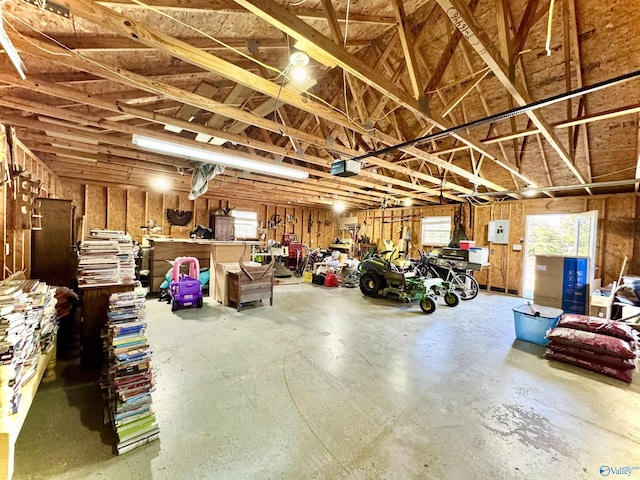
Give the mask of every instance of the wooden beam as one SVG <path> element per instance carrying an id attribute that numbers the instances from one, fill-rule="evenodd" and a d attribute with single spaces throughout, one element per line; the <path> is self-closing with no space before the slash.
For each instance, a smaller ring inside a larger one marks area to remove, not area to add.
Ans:
<path id="1" fill-rule="evenodd" d="M 176 113 L 174 117 L 182 120 L 191 121 L 200 109 L 192 105 L 183 104 Z M 193 92 L 196 94 L 208 98 L 213 98 L 220 90 L 214 85 L 209 84 L 205 82 L 200 82 Z M 183 128 L 176 127 L 172 130 L 175 133 L 180 133 Z M 169 129 L 172 127 L 165 125 L 165 129 Z"/>
<path id="2" fill-rule="evenodd" d="M 62 4 L 68 8 L 72 14 L 86 19 L 98 25 L 155 48 L 172 56 L 227 78 L 254 90 L 256 90 L 309 113 L 321 116 L 332 122 L 342 125 L 348 128 L 354 128 L 353 123 L 345 116 L 336 112 L 320 102 L 303 96 L 292 89 L 282 88 L 277 84 L 250 72 L 230 62 L 203 51 L 163 33 L 154 28 L 122 15 L 115 11 L 101 6 L 89 0 L 59 0 Z"/>
<path id="3" fill-rule="evenodd" d="M 576 87 L 580 88 L 584 86 L 583 80 L 581 52 L 578 33 L 577 0 L 568 0 L 568 16 L 573 20 L 569 21 L 571 25 L 570 36 L 571 54 L 573 58 L 572 64 L 574 65 L 576 74 Z M 586 124 L 581 124 L 575 131 L 575 135 L 583 137 L 582 138 L 588 180 L 591 182 L 592 178 L 592 169 L 590 153 L 589 137 Z M 578 106 L 578 116 L 583 115 L 587 116 L 587 101 L 586 97 L 581 97 Z M 574 149 L 577 148 L 577 137 L 574 143 Z"/>
<path id="4" fill-rule="evenodd" d="M 496 0 L 496 18 L 498 29 L 498 48 L 504 62 L 508 62 L 510 58 L 510 38 L 511 36 L 509 30 L 509 6 L 506 0 Z"/>
<path id="5" fill-rule="evenodd" d="M 318 102 L 311 100 L 287 88 L 282 88 L 271 82 L 205 52 L 200 51 L 125 17 L 87 0 L 61 0 L 71 11 L 123 34 L 169 52 L 174 56 L 215 71 L 242 84 L 260 91 L 306 111 L 363 134 L 368 133 L 364 128 L 355 126 L 349 118 Z M 235 113 L 245 116 L 250 115 L 253 119 L 254 125 L 275 125 L 276 131 L 280 133 L 284 130 L 281 126 L 237 109 Z M 439 163 L 445 167 L 449 166 L 446 161 L 413 147 L 409 147 L 413 154 L 421 155 L 429 161 Z M 117 73 L 93 64 L 91 67 L 99 69 L 106 76 L 122 81 L 126 71 L 119 69 Z M 398 144 L 398 139 L 380 132 L 377 137 L 388 145 Z M 403 96 L 418 110 L 422 108 L 417 102 L 391 85 L 393 89 Z M 205 98 L 195 95 L 202 104 L 203 110 L 211 102 L 217 104 L 215 111 L 221 110 L 221 104 L 212 101 L 204 102 Z M 464 138 L 466 142 L 481 147 L 478 141 L 469 139 L 463 134 L 455 134 L 456 138 Z M 472 173 L 451 164 L 450 168 L 458 168 L 462 175 L 473 179 Z M 141 87 L 149 83 L 146 79 L 137 77 L 136 83 Z M 186 98 L 194 98 L 183 93 L 179 94 L 174 90 L 176 96 L 187 103 Z M 33 42 L 22 42 L 23 47 L 35 51 Z M 495 184 L 485 183 L 489 188 L 498 189 Z M 332 48 L 336 46 L 326 38 L 322 37 Z M 338 50 L 353 59 L 343 48 Z M 42 55 L 50 55 L 49 51 L 35 53 Z M 154 82 L 153 90 L 158 92 L 158 84 Z M 67 63 L 71 60 L 66 56 L 63 61 Z M 449 125 L 444 121 L 443 128 Z M 259 118 L 259 123 L 255 122 Z"/>
<path id="6" fill-rule="evenodd" d="M 640 180 L 640 114 L 636 114 L 635 122 L 637 131 L 636 152 L 637 159 L 636 160 L 636 167 L 635 178 Z M 640 183 L 636 183 L 634 188 L 635 192 L 638 192 L 640 188 Z"/>
<path id="7" fill-rule="evenodd" d="M 300 48 L 318 61 L 328 66 L 337 66 L 375 88 L 415 114 L 435 124 L 438 128 L 445 129 L 454 126 L 447 121 L 427 112 L 425 107 L 415 99 L 360 60 L 350 54 L 282 7 L 276 3 L 269 0 L 234 0 L 240 5 L 297 40 Z M 497 158 L 481 146 L 478 141 L 465 134 L 452 135 L 492 159 Z"/>
<path id="8" fill-rule="evenodd" d="M 523 106 L 531 103 L 531 99 L 516 82 L 512 81 L 509 77 L 508 67 L 500 57 L 486 35 L 481 29 L 478 23 L 466 6 L 461 0 L 437 0 L 450 19 L 462 33 L 476 51 L 519 105 Z M 552 130 L 550 126 L 539 111 L 531 110 L 526 113 L 559 156 L 569 170 L 578 180 L 582 184 L 587 183 L 582 175 L 574 165 L 569 155 Z"/>
<path id="9" fill-rule="evenodd" d="M 456 28 L 455 28 L 444 50 L 441 54 L 435 68 L 433 69 L 430 80 L 425 89 L 425 93 L 428 95 L 438 87 L 445 72 L 462 37 L 462 33 Z M 469 9 L 473 12 L 480 0 L 471 0 L 469 4 Z"/>
<path id="10" fill-rule="evenodd" d="M 57 132 L 69 136 L 78 136 L 82 134 L 91 141 L 110 143 L 121 147 L 135 149 L 133 145 L 126 139 L 86 132 L 79 132 L 70 126 L 66 127 L 46 124 L 21 117 L 4 116 L 5 121 L 35 129 L 46 129 L 53 132 Z M 438 195 L 437 191 L 426 187 L 416 186 L 400 180 L 388 178 L 367 172 L 362 172 L 361 177 L 376 183 L 392 184 L 405 188 L 409 187 L 423 194 L 432 195 Z M 138 131 L 133 127 L 126 125 L 118 125 L 122 132 L 131 134 L 136 133 L 144 135 L 159 136 L 170 141 L 188 144 L 188 141 L 164 134 L 147 131 Z M 103 152 L 133 158 L 138 158 L 148 160 L 161 158 L 158 156 L 126 150 L 120 150 L 111 147 Z M 318 159 L 307 154 L 304 159 L 309 162 L 316 161 L 321 165 L 328 166 L 328 160 Z M 326 172 L 314 170 L 310 171 L 312 175 L 333 179 L 337 178 Z M 23 101 L 28 112 L 38 108 L 34 102 Z M 0 98 L 0 104 L 19 105 L 18 101 Z M 346 178 L 344 182 L 358 185 L 371 186 L 365 182 L 351 181 Z M 398 193 L 392 188 L 383 188 L 386 193 Z M 41 106 L 48 114 L 52 114 L 51 107 Z M 178 161 L 173 161 L 173 163 L 189 167 L 191 163 L 187 162 L 182 164 Z M 57 114 L 70 121 L 76 120 L 73 116 L 66 117 L 62 114 Z M 265 161 L 264 157 L 253 156 L 252 159 Z M 419 195 L 420 200 L 429 200 L 423 195 Z M 245 156 L 241 152 L 233 151 L 236 155 Z M 84 118 L 84 124 L 90 124 L 90 120 Z M 394 169 L 407 171 L 400 166 Z M 457 200 L 457 197 L 450 195 L 451 200 Z M 99 124 L 104 125 L 105 121 Z"/>
<path id="11" fill-rule="evenodd" d="M 507 170 L 513 178 L 514 184 L 516 184 L 515 177 L 518 177 L 528 185 L 535 185 L 535 182 L 521 174 L 518 169 L 507 163 L 506 159 L 506 155 L 504 152 L 504 148 L 500 142 L 497 142 L 499 148 L 503 154 L 504 162 L 501 166 Z M 492 114 L 480 84 L 476 84 L 476 89 L 479 95 L 480 100 L 486 115 L 488 116 Z M 473 68 L 467 47 L 468 48 L 466 44 L 461 44 L 461 51 L 469 72 L 473 74 Z M 495 129 L 495 125 L 491 125 L 491 129 Z"/>
<path id="12" fill-rule="evenodd" d="M 541 139 L 540 134 L 536 134 L 536 138 L 539 149 L 542 162 L 547 179 L 548 183 L 548 186 L 554 186 L 553 181 L 549 169 L 547 157 L 544 148 L 543 143 Z"/>
<path id="13" fill-rule="evenodd" d="M 246 10 L 237 6 L 232 0 L 181 0 L 177 2 L 174 0 L 146 0 L 145 4 L 164 10 L 179 12 L 183 11 L 189 12 L 213 13 L 218 12 L 222 14 L 247 14 Z M 390 16 L 353 13 L 349 12 L 349 22 L 360 23 L 375 25 L 394 25 L 394 18 Z M 322 11 L 305 8 L 300 8 L 296 7 L 291 10 L 300 18 L 326 20 Z M 134 4 L 127 0 L 107 0 L 97 2 L 103 5 L 111 7 L 122 7 L 126 5 L 126 9 L 137 9 L 146 8 L 142 5 Z M 346 21 L 346 14 L 341 12 L 338 16 L 338 21 L 342 22 Z"/>
<path id="14" fill-rule="evenodd" d="M 396 27 L 397 27 L 407 69 L 413 91 L 413 95 L 415 99 L 419 99 L 423 95 L 416 58 L 415 46 L 409 23 L 404 10 L 403 0 L 391 0 L 396 20 Z"/>
<path id="15" fill-rule="evenodd" d="M 564 64 L 565 92 L 569 92 L 572 90 L 571 53 L 570 26 L 569 25 L 570 21 L 568 9 L 568 4 L 567 0 L 562 0 L 562 6 L 563 48 Z M 575 163 L 575 149 L 573 139 L 573 127 L 569 127 L 566 132 L 567 134 L 569 149 L 569 154 L 573 162 Z M 569 119 L 574 118 L 572 106 L 573 99 L 570 98 L 565 101 L 566 107 L 566 118 Z"/>
<path id="16" fill-rule="evenodd" d="M 530 30 L 534 25 L 536 20 L 535 14 L 538 6 L 539 0 L 529 0 L 526 7 L 514 38 L 511 40 L 509 48 L 510 53 L 509 66 L 510 71 L 515 68 L 516 61 L 520 56 L 520 54 L 528 37 Z"/>
<path id="17" fill-rule="evenodd" d="M 330 0 L 322 0 L 323 6 L 325 10 L 329 24 L 330 30 L 335 42 L 339 45 L 344 45 L 344 38 L 336 17 L 335 11 Z M 343 82 L 347 83 L 351 92 L 352 100 L 355 104 L 362 123 L 366 121 L 368 117 L 367 112 L 362 101 L 361 102 L 362 95 L 354 79 L 344 72 L 343 73 Z M 348 113 L 348 103 L 345 108 Z M 344 102 L 347 102 L 346 97 Z"/>

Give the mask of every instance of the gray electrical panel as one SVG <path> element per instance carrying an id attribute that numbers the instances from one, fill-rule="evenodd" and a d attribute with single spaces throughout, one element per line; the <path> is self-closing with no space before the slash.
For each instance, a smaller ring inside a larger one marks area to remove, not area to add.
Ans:
<path id="1" fill-rule="evenodd" d="M 490 221 L 488 227 L 488 241 L 492 243 L 501 244 L 509 244 L 509 220 L 496 220 L 494 221 Z"/>

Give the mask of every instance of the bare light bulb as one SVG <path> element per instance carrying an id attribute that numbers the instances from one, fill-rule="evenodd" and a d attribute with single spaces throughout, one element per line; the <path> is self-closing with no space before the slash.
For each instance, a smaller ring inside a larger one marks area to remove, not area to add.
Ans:
<path id="1" fill-rule="evenodd" d="M 170 181 L 167 178 L 163 177 L 156 177 L 152 182 L 152 187 L 156 190 L 162 192 L 168 191 L 170 189 L 171 185 Z"/>
<path id="2" fill-rule="evenodd" d="M 333 205 L 333 208 L 334 212 L 339 213 L 343 213 L 346 209 L 346 205 L 344 202 L 340 201 L 335 201 Z"/>
<path id="3" fill-rule="evenodd" d="M 299 83 L 303 82 L 307 77 L 307 73 L 305 69 L 303 67 L 299 66 L 295 66 L 291 68 L 290 72 L 290 76 L 293 81 Z"/>
<path id="4" fill-rule="evenodd" d="M 309 57 L 306 53 L 301 51 L 296 50 L 289 56 L 289 61 L 292 66 L 306 66 L 310 61 Z"/>

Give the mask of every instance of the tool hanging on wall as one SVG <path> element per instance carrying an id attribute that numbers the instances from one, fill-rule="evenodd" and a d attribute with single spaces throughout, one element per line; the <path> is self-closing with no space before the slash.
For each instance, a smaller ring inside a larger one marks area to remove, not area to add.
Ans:
<path id="1" fill-rule="evenodd" d="M 184 226 L 188 224 L 192 220 L 193 214 L 191 211 L 183 211 L 175 209 L 169 209 L 169 207 L 166 211 L 166 215 L 167 219 L 171 225 L 176 226 Z"/>
<path id="2" fill-rule="evenodd" d="M 308 221 L 307 230 L 308 234 L 311 234 L 312 230 L 313 223 L 313 219 L 311 214 L 310 213 L 308 217 Z"/>
<path id="3" fill-rule="evenodd" d="M 298 220 L 295 216 L 291 214 L 287 214 L 286 217 L 287 224 L 288 223 L 292 223 L 297 224 Z"/>
<path id="4" fill-rule="evenodd" d="M 273 214 L 267 224 L 268 229 L 274 229 L 281 223 L 282 219 L 280 215 L 276 214 Z"/>

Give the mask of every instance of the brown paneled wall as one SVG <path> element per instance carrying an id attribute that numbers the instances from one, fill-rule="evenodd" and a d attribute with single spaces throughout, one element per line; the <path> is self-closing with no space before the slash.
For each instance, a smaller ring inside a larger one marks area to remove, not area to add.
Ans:
<path id="1" fill-rule="evenodd" d="M 491 268 L 477 273 L 478 282 L 498 290 L 521 295 L 522 287 L 524 244 L 521 251 L 513 250 L 513 245 L 523 243 L 527 215 L 546 213 L 576 213 L 598 210 L 596 274 L 605 284 L 617 279 L 625 256 L 629 258 L 626 273 L 640 274 L 640 233 L 636 218 L 640 203 L 640 194 L 610 195 L 539 199 L 496 203 L 481 206 L 451 205 L 347 212 L 344 216 L 356 216 L 361 227 L 356 236 L 366 236 L 381 249 L 383 239 L 392 239 L 397 245 L 407 228 L 411 229 L 412 247 L 411 256 L 417 257 L 419 249 L 430 247 L 420 245 L 421 218 L 425 216 L 453 215 L 459 211 L 468 236 L 480 246 L 489 247 Z M 0 125 L 0 161 L 4 162 L 8 170 L 21 170 L 30 174 L 30 178 L 42 182 L 43 195 L 72 200 L 76 208 L 76 234 L 79 239 L 92 228 L 108 228 L 128 231 L 138 242 L 147 231 L 141 227 L 154 219 L 163 229 L 163 233 L 177 238 L 186 237 L 197 224 L 209 226 L 209 212 L 222 208 L 257 211 L 260 227 L 266 229 L 266 240 L 282 241 L 283 233 L 296 233 L 301 242 L 313 248 L 326 248 L 338 237 L 349 237 L 351 232 L 339 232 L 337 216 L 330 210 L 293 207 L 275 202 L 271 204 L 235 203 L 208 195 L 191 202 L 185 194 L 161 193 L 133 188 L 116 188 L 73 182 L 62 182 L 24 146 Z M 20 270 L 30 271 L 31 217 L 21 211 L 20 196 L 16 192 L 18 186 L 15 179 L 1 184 L 0 207 L 4 251 L 1 277 Z M 487 240 L 488 222 L 497 219 L 510 220 L 510 240 L 508 245 L 489 244 Z M 193 211 L 193 220 L 184 227 L 170 226 L 166 218 L 166 208 Z M 269 222 L 278 216 L 282 221 L 270 229 Z M 8 148 L 10 139 L 14 148 Z"/>
<path id="2" fill-rule="evenodd" d="M 596 278 L 601 278 L 604 285 L 618 279 L 625 255 L 628 259 L 626 274 L 640 274 L 640 229 L 637 225 L 637 212 L 640 207 L 640 197 L 637 193 L 593 196 L 538 199 L 495 203 L 484 206 L 474 206 L 471 214 L 469 205 L 462 206 L 462 220 L 468 237 L 476 241 L 476 245 L 490 248 L 490 268 L 476 273 L 479 283 L 498 291 L 504 291 L 514 294 L 522 294 L 525 231 L 527 214 L 578 213 L 598 210 L 598 222 L 596 256 Z M 412 244 L 411 256 L 418 256 L 418 249 L 425 248 L 420 244 L 421 216 L 453 215 L 460 208 L 456 206 L 434 206 L 420 208 L 406 208 L 352 212 L 346 215 L 357 215 L 360 224 L 366 223 L 366 234 L 380 249 L 383 239 L 392 239 L 396 245 L 401 237 L 403 227 L 411 226 Z M 491 244 L 487 241 L 489 220 L 509 219 L 509 245 Z M 515 244 L 522 244 L 522 251 L 512 250 Z"/>
<path id="3" fill-rule="evenodd" d="M 293 207 L 288 205 L 249 203 L 241 203 L 213 197 L 204 196 L 193 201 L 189 200 L 187 194 L 161 193 L 133 188 L 115 188 L 98 185 L 63 181 L 61 198 L 71 199 L 76 207 L 78 233 L 83 227 L 86 236 L 92 228 L 106 228 L 128 231 L 136 241 L 140 241 L 147 231 L 142 228 L 152 219 L 163 228 L 163 234 L 178 238 L 188 238 L 190 232 L 198 225 L 209 226 L 209 213 L 221 208 L 229 208 L 241 210 L 257 211 L 259 226 L 266 229 L 266 237 L 263 241 L 273 240 L 281 243 L 285 233 L 296 233 L 300 241 L 312 248 L 321 247 L 325 248 L 338 236 L 337 223 L 332 210 Z M 170 225 L 165 216 L 168 208 L 193 211 L 193 219 L 184 227 Z M 269 222 L 278 216 L 282 220 L 273 228 L 269 228 Z"/>

